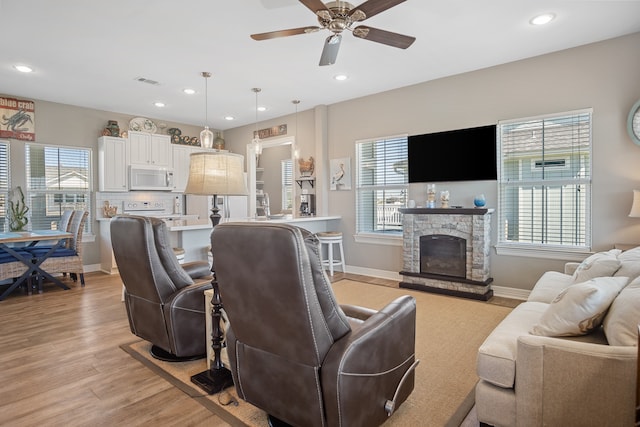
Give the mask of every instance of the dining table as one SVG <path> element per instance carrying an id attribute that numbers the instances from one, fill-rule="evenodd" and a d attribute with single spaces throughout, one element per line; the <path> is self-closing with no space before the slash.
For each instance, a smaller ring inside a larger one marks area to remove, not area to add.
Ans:
<path id="1" fill-rule="evenodd" d="M 53 255 L 56 249 L 63 247 L 68 239 L 73 237 L 73 234 L 65 231 L 57 230 L 44 230 L 0 232 L 0 249 L 13 256 L 15 260 L 23 263 L 28 268 L 20 277 L 16 278 L 10 285 L 0 296 L 0 302 L 14 290 L 19 286 L 26 282 L 30 288 L 30 280 L 34 278 L 45 278 L 61 288 L 66 290 L 70 289 L 64 283 L 41 268 L 41 264 L 48 258 Z M 38 243 L 43 241 L 50 241 L 54 243 L 45 247 L 46 250 L 38 251 L 34 251 L 25 256 L 25 250 L 35 247 Z M 42 292 L 41 288 L 38 292 Z"/>

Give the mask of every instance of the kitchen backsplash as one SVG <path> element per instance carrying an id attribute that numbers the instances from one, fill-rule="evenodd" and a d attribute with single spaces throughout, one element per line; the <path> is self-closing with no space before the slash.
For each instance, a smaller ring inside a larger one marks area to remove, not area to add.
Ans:
<path id="1" fill-rule="evenodd" d="M 151 191 L 137 191 L 128 193 L 120 192 L 96 192 L 96 219 L 106 218 L 104 207 L 107 201 L 109 206 L 117 208 L 117 214 L 123 213 L 131 203 L 137 203 L 148 202 L 155 206 L 159 206 L 163 213 L 170 214 L 184 214 L 184 196 L 178 193 Z M 176 204 L 176 196 L 179 200 Z M 174 209 L 179 209 L 178 213 Z"/>

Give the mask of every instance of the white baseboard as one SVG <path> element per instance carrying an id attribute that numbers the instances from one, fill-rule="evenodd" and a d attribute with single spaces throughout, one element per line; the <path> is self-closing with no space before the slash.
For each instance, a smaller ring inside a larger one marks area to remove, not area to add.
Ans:
<path id="1" fill-rule="evenodd" d="M 347 273 L 356 274 L 385 279 L 401 281 L 403 277 L 397 272 L 373 269 L 347 265 L 346 267 Z M 495 296 L 521 300 L 525 300 L 529 297 L 530 290 L 525 290 L 521 289 L 497 286 L 492 286 Z"/>
<path id="2" fill-rule="evenodd" d="M 527 300 L 528 297 L 531 291 L 522 289 L 513 288 L 497 286 L 491 286 L 494 292 L 494 296 L 522 300 Z"/>

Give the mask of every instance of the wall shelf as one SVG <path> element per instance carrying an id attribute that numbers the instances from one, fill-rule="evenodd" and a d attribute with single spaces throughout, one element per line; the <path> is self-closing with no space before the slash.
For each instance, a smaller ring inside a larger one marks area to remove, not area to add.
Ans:
<path id="1" fill-rule="evenodd" d="M 308 182 L 312 189 L 313 187 L 314 189 L 315 181 L 315 177 L 300 177 L 295 179 L 301 189 L 302 189 L 303 185 L 304 182 Z"/>

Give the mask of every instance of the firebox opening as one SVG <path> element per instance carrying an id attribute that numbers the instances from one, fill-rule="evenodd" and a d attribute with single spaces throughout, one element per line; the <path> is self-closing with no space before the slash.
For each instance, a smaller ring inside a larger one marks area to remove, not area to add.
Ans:
<path id="1" fill-rule="evenodd" d="M 430 235 L 420 236 L 420 273 L 433 274 L 457 277 L 466 278 L 466 239 L 447 235 L 434 234 Z"/>

